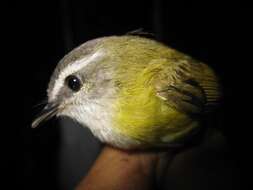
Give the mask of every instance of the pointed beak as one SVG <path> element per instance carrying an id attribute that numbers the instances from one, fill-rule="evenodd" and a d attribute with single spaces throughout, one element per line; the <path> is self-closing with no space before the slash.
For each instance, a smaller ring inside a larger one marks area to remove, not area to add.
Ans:
<path id="1" fill-rule="evenodd" d="M 42 113 L 38 114 L 32 123 L 31 127 L 34 128 L 35 128 L 41 124 L 41 123 L 46 121 L 50 119 L 56 115 L 58 113 L 59 109 L 59 104 L 52 103 L 48 103 L 41 112 Z"/>

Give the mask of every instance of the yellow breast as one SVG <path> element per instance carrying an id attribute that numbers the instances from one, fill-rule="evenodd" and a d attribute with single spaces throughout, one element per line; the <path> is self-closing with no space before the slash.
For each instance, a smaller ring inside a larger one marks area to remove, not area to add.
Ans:
<path id="1" fill-rule="evenodd" d="M 137 75 L 132 74 L 128 82 L 124 81 L 119 91 L 114 104 L 113 125 L 115 130 L 123 135 L 127 136 L 148 145 L 164 145 L 178 140 L 194 128 L 198 126 L 197 122 L 192 120 L 189 116 L 172 108 L 156 95 L 156 91 L 154 87 L 153 80 L 158 73 L 156 72 L 149 72 L 149 69 L 144 69 Z"/>

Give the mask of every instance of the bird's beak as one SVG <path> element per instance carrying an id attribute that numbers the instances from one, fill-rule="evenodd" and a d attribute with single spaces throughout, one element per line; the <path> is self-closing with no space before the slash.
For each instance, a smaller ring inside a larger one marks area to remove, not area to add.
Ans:
<path id="1" fill-rule="evenodd" d="M 43 122 L 48 120 L 55 116 L 58 113 L 59 109 L 59 104 L 52 103 L 48 103 L 41 112 L 34 120 L 32 123 L 31 127 L 34 128 L 35 128 Z"/>

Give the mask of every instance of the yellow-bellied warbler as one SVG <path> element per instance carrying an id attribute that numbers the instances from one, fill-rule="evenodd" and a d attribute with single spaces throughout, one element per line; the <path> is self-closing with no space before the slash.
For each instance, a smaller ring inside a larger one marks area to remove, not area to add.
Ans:
<path id="1" fill-rule="evenodd" d="M 84 126 L 88 127 L 96 137 L 102 141 L 117 147 L 125 149 L 157 147 L 172 146 L 176 144 L 183 144 L 185 140 L 195 134 L 201 126 L 199 121 L 203 114 L 208 114 L 218 103 L 220 92 L 217 77 L 211 68 L 205 64 L 190 57 L 178 51 L 168 47 L 154 40 L 132 35 L 125 35 L 123 36 L 112 36 L 95 39 L 87 42 L 78 47 L 65 56 L 58 64 L 51 78 L 47 92 L 48 94 L 48 102 L 41 115 L 36 118 L 32 124 L 32 127 L 36 127 L 41 121 L 46 120 L 54 116 L 67 116 L 77 121 Z"/>

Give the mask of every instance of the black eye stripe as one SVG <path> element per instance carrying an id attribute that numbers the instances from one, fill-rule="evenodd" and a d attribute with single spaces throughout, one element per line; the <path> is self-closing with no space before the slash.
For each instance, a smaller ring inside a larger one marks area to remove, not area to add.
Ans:
<path id="1" fill-rule="evenodd" d="M 73 75 L 68 76 L 65 80 L 66 85 L 71 89 L 71 90 L 76 92 L 80 90 L 81 86 L 81 82 L 79 78 Z"/>

